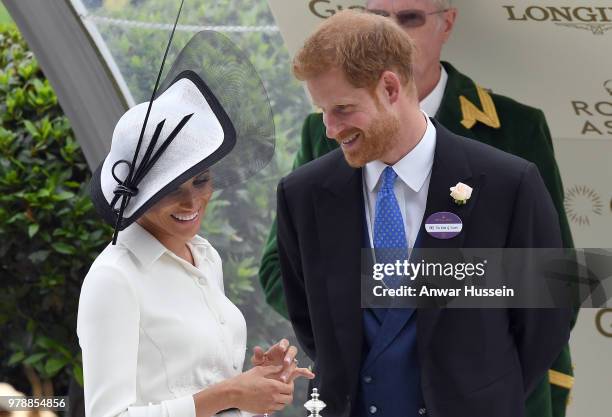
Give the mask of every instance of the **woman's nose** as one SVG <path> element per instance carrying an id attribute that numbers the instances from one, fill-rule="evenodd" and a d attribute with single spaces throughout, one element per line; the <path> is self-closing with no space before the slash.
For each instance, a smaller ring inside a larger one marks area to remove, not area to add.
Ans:
<path id="1" fill-rule="evenodd" d="M 180 203 L 181 207 L 186 208 L 194 208 L 198 206 L 199 202 L 199 197 L 198 193 L 197 193 L 192 190 L 186 190 L 181 197 Z"/>

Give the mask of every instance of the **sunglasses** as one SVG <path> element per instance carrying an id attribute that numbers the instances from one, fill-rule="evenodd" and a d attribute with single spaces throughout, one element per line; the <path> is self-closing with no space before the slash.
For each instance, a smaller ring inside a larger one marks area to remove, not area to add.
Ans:
<path id="1" fill-rule="evenodd" d="M 422 10 L 412 9 L 401 10 L 394 14 L 398 24 L 404 28 L 414 28 L 424 26 L 428 16 L 444 13 L 449 10 L 448 8 L 432 12 L 426 12 Z M 391 17 L 392 13 L 382 10 L 371 9 L 373 10 L 366 10 L 370 13 L 386 17 Z"/>

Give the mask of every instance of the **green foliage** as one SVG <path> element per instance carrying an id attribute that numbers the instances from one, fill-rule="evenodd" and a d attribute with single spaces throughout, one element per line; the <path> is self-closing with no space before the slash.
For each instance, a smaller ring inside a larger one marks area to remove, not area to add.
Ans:
<path id="1" fill-rule="evenodd" d="M 109 240 L 110 230 L 98 220 L 86 192 L 90 172 L 68 122 L 49 83 L 42 73 L 35 59 L 16 29 L 6 28 L 0 31 L 0 113 L 2 120 L 0 131 L 0 283 L 0 324 L 2 331 L 0 346 L 0 374 L 14 373 L 24 365 L 33 368 L 42 380 L 52 379 L 57 390 L 65 393 L 70 376 L 82 381 L 81 361 L 75 333 L 76 313 L 81 282 L 94 258 Z"/>

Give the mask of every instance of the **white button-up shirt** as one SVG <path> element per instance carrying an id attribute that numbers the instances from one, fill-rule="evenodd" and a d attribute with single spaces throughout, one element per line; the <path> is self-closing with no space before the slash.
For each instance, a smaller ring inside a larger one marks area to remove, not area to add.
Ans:
<path id="1" fill-rule="evenodd" d="M 440 77 L 434 89 L 430 92 L 428 96 L 422 99 L 419 104 L 421 109 L 427 114 L 433 117 L 437 114 L 442 102 L 448 79 L 448 74 L 445 69 L 441 64 L 440 66 L 441 70 Z"/>
<path id="2" fill-rule="evenodd" d="M 83 356 L 86 416 L 91 417 L 195 417 L 195 407 L 192 395 L 208 386 L 241 373 L 246 351 L 246 325 L 243 315 L 224 293 L 221 260 L 216 250 L 204 239 L 196 235 L 188 245 L 195 260 L 195 267 L 174 254 L 138 224 L 134 223 L 119 234 L 118 245 L 108 245 L 94 262 L 83 283 L 79 305 L 77 331 Z"/>
<path id="3" fill-rule="evenodd" d="M 427 120 L 427 128 L 424 136 L 416 147 L 393 167 L 399 178 L 394 183 L 394 190 L 404 222 L 407 243 L 410 248 L 414 246 L 425 210 L 428 191 L 436 144 L 436 129 L 426 115 L 436 115 L 442 102 L 449 75 L 441 64 L 441 74 L 437 84 L 427 97 L 420 101 L 419 105 Z M 381 175 L 386 165 L 380 161 L 374 161 L 367 164 L 363 170 L 364 184 L 364 195 L 366 211 L 366 219 L 368 227 L 371 247 L 373 247 L 373 224 L 375 217 L 375 204 Z"/>
<path id="4" fill-rule="evenodd" d="M 392 167 L 398 176 L 394 184 L 394 191 L 404 223 L 406 238 L 409 249 L 414 246 L 426 208 L 427 198 L 436 145 L 436 128 L 424 112 L 423 114 L 427 121 L 427 127 L 424 135 L 416 146 Z M 387 166 L 384 162 L 377 160 L 366 164 L 363 170 L 364 184 L 364 195 L 366 211 L 366 217 L 370 238 L 370 242 L 373 248 L 373 226 L 376 215 L 375 211 L 377 195 L 381 185 L 382 173 Z"/>

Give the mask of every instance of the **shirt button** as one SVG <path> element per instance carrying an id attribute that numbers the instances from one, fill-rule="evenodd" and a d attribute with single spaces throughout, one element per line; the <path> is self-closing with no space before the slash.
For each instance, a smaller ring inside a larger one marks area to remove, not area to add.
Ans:
<path id="1" fill-rule="evenodd" d="M 364 376 L 363 381 L 366 383 L 371 383 L 372 381 L 372 377 L 370 376 Z"/>
<path id="2" fill-rule="evenodd" d="M 421 408 L 418 410 L 418 414 L 421 415 L 427 414 L 425 413 L 427 412 L 426 408 Z"/>
<path id="3" fill-rule="evenodd" d="M 206 279 L 204 278 L 199 278 L 198 282 L 199 282 L 200 285 L 206 285 Z"/>
<path id="4" fill-rule="evenodd" d="M 372 414 L 375 414 L 377 411 L 377 407 L 373 405 L 372 404 L 369 408 L 369 412 Z"/>
<path id="5" fill-rule="evenodd" d="M 219 321 L 221 325 L 224 325 L 225 324 L 225 320 L 223 316 L 219 316 Z"/>

